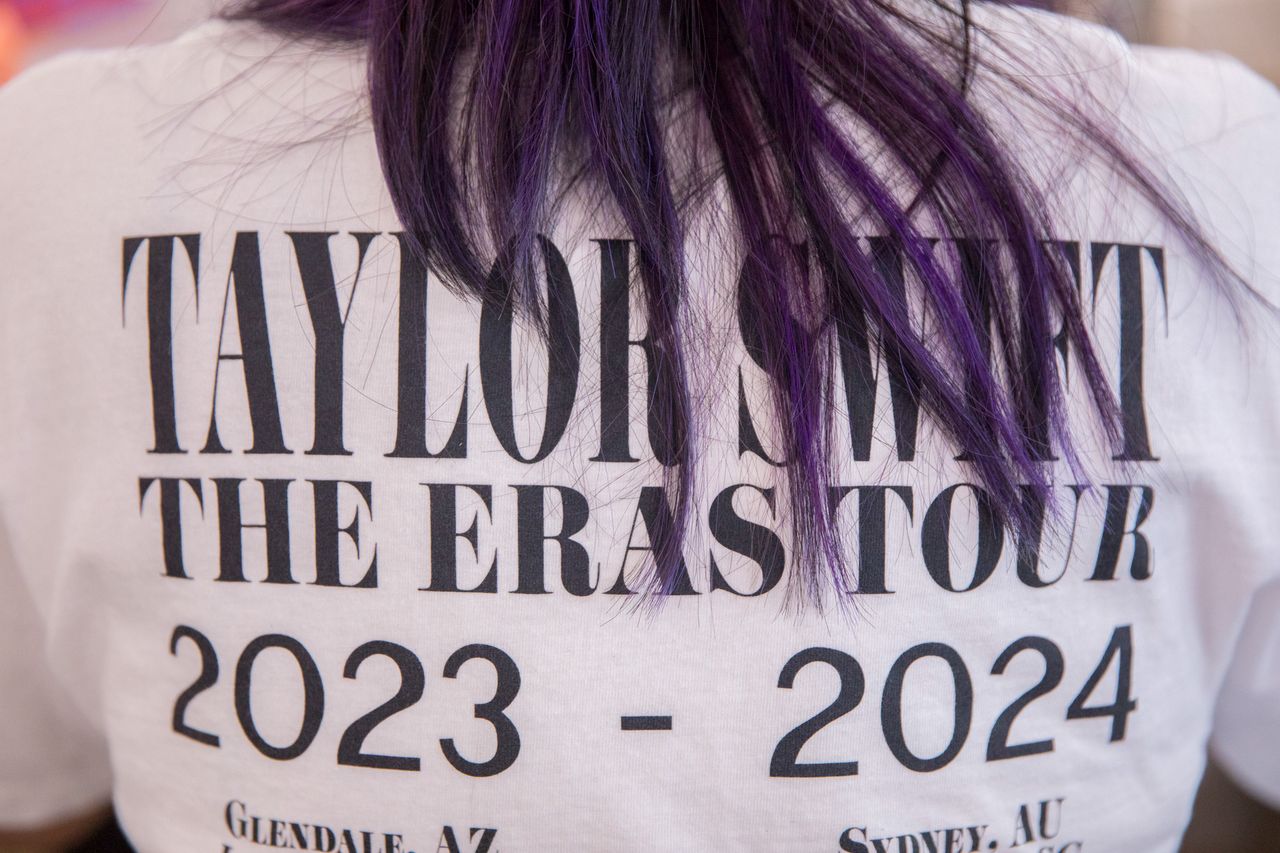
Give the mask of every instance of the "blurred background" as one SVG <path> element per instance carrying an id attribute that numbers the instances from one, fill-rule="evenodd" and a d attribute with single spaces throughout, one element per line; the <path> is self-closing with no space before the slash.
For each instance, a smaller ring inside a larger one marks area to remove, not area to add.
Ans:
<path id="1" fill-rule="evenodd" d="M 0 82 L 30 64 L 65 49 L 151 42 L 169 38 L 209 14 L 221 0 L 0 0 Z M 1280 0 L 1025 0 L 1029 5 L 1046 6 L 1103 22 L 1118 29 L 1133 41 L 1228 51 L 1280 84 Z"/>

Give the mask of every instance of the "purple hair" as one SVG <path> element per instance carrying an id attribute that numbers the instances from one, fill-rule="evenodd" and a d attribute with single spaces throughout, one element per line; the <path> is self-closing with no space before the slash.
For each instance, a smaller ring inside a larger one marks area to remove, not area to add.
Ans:
<path id="1" fill-rule="evenodd" d="M 826 587 L 851 592 L 830 498 L 832 341 L 877 342 L 902 385 L 959 449 L 1007 525 L 1016 530 L 1042 519 L 1053 447 L 1073 459 L 1054 341 L 1060 327 L 1104 434 L 1114 442 L 1119 434 L 1117 405 L 1091 342 L 1074 274 L 1055 240 L 1045 199 L 968 96 L 972 26 L 967 3 L 933 2 L 934 20 L 927 25 L 886 0 L 249 0 L 228 13 L 291 34 L 367 45 L 373 122 L 386 181 L 411 245 L 451 287 L 480 299 L 514 300 L 538 317 L 541 309 L 531 260 L 551 215 L 550 178 L 565 150 L 578 155 L 583 174 L 608 192 L 634 238 L 651 339 L 651 406 L 675 502 L 674 522 L 655 536 L 653 590 L 670 594 L 679 576 L 696 438 L 678 310 L 686 280 L 682 241 L 690 205 L 664 137 L 662 86 L 671 77 L 698 106 L 715 148 L 715 169 L 687 176 L 692 183 L 721 180 L 746 257 L 739 281 L 744 339 L 770 378 L 787 468 L 796 584 L 807 599 L 820 602 Z M 1111 134 L 1083 132 L 1205 257 L 1216 257 L 1190 219 Z M 1000 245 L 999 263 L 940 253 L 920 222 L 946 236 Z M 890 158 L 875 160 L 837 124 L 839 112 L 870 132 Z M 927 340 L 908 310 L 907 281 L 937 330 Z M 877 240 L 859 239 L 846 212 L 851 202 L 865 210 Z M 1090 131 L 1088 116 L 1050 105 L 1076 131 Z M 779 234 L 804 239 L 805 263 Z"/>

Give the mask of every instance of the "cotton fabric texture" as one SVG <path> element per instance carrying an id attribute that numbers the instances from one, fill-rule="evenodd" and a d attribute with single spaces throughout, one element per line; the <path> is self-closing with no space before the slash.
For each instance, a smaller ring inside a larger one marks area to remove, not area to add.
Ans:
<path id="1" fill-rule="evenodd" d="M 771 461 L 767 385 L 737 331 L 732 233 L 713 203 L 691 226 L 688 300 L 701 459 L 680 593 L 654 610 L 639 597 L 649 533 L 668 509 L 645 425 L 644 315 L 627 297 L 635 258 L 609 210 L 570 194 L 543 245 L 546 281 L 578 338 L 551 355 L 522 322 L 460 299 L 403 253 L 364 107 L 362 55 L 295 44 L 246 25 L 212 21 L 165 45 L 57 58 L 0 90 L 0 825 L 36 826 L 113 798 L 125 831 L 139 851 L 552 851 L 1176 851 L 1209 746 L 1253 794 L 1280 806 L 1280 368 L 1275 321 L 1235 316 L 1217 286 L 1134 193 L 1073 153 L 1042 116 L 1002 99 L 990 73 L 974 86 L 1016 151 L 1053 187 L 1063 240 L 1126 417 L 1123 447 L 1098 441 L 1078 398 L 1082 469 L 1055 462 L 1054 504 L 1038 543 L 995 526 L 961 456 L 893 393 L 893 374 L 874 351 L 847 354 L 873 365 L 872 418 L 852 418 L 837 370 L 838 510 L 861 590 L 847 609 L 800 609 L 787 592 L 783 473 Z M 1105 30 L 1040 13 L 979 8 L 979 20 L 1040 70 L 1034 86 L 1068 85 L 1138 139 L 1141 158 L 1173 175 L 1214 241 L 1251 286 L 1280 302 L 1280 93 L 1226 57 L 1132 48 Z"/>

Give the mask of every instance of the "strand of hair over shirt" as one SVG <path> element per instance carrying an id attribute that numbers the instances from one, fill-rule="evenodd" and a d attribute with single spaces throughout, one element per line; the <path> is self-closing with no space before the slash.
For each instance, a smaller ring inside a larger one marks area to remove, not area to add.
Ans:
<path id="1" fill-rule="evenodd" d="M 836 529 L 831 496 L 833 338 L 863 346 L 875 342 L 903 387 L 966 459 L 1005 524 L 1019 532 L 1042 521 L 1053 451 L 1075 458 L 1053 338 L 1059 325 L 1104 436 L 1113 442 L 1119 434 L 1117 405 L 1092 343 L 1072 270 L 1056 243 L 1045 200 L 968 97 L 972 27 L 967 2 L 862 0 L 252 0 L 230 13 L 297 35 L 368 44 L 373 125 L 389 189 L 413 250 L 456 291 L 544 317 L 534 271 L 539 235 L 549 228 L 555 165 L 566 150 L 581 154 L 583 175 L 608 191 L 633 238 L 650 339 L 650 432 L 655 456 L 666 471 L 674 512 L 652 532 L 651 592 L 672 594 L 680 577 L 697 451 L 680 312 L 685 280 L 684 236 L 690 211 L 665 144 L 660 94 L 667 78 L 687 84 L 711 131 L 714 173 L 685 176 L 691 182 L 723 181 L 743 250 L 739 309 L 745 342 L 769 377 L 786 478 L 792 537 L 792 589 L 817 605 L 833 590 L 841 602 L 857 587 Z M 1063 104 L 1063 122 L 1095 134 L 1098 147 L 1173 223 L 1203 257 L 1214 254 L 1182 207 L 1112 138 Z M 914 295 L 936 331 L 927 339 L 910 308 Z M 837 125 L 838 114 L 865 131 L 873 146 Z M 849 209 L 865 211 L 859 230 L 880 235 L 869 241 L 855 233 Z M 937 237 L 961 238 L 940 250 Z"/>

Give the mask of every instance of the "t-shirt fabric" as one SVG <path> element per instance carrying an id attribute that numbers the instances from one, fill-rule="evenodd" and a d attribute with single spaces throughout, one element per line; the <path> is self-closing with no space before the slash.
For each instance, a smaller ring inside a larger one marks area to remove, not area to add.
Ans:
<path id="1" fill-rule="evenodd" d="M 695 850 L 1092 853 L 1177 850 L 1210 744 L 1241 785 L 1280 806 L 1280 371 L 1275 322 L 1246 297 L 1233 301 L 1135 192 L 1062 142 L 1041 114 L 999 97 L 993 75 L 974 87 L 1008 144 L 1048 186 L 1100 354 L 1121 405 L 1123 433 L 1113 445 L 1090 432 L 1084 391 L 1064 360 L 1081 461 L 1057 460 L 1042 536 L 1013 537 L 996 524 L 970 467 L 901 393 L 878 351 L 853 348 L 834 361 L 833 504 L 859 592 L 819 613 L 792 595 L 786 485 L 770 426 L 768 386 L 739 331 L 731 234 L 714 214 L 692 226 L 686 305 L 698 459 L 677 594 L 658 604 L 641 595 L 650 534 L 670 511 L 668 480 L 648 433 L 644 320 L 629 237 L 604 210 L 569 201 L 538 247 L 551 303 L 569 334 L 552 353 L 513 316 L 459 297 L 405 251 L 373 146 L 361 51 L 290 42 L 251 25 L 212 21 L 165 45 L 60 57 L 0 90 L 0 826 L 35 826 L 112 798 L 126 834 L 141 853 L 307 850 L 370 853 Z M 1143 167 L 1170 176 L 1214 243 L 1251 287 L 1280 302 L 1280 94 L 1227 58 L 1129 47 L 1109 31 L 1041 13 L 978 7 L 979 21 L 1020 58 L 1019 81 L 1035 91 L 1057 87 L 1130 136 Z M 864 358 L 871 386 L 841 371 Z"/>

